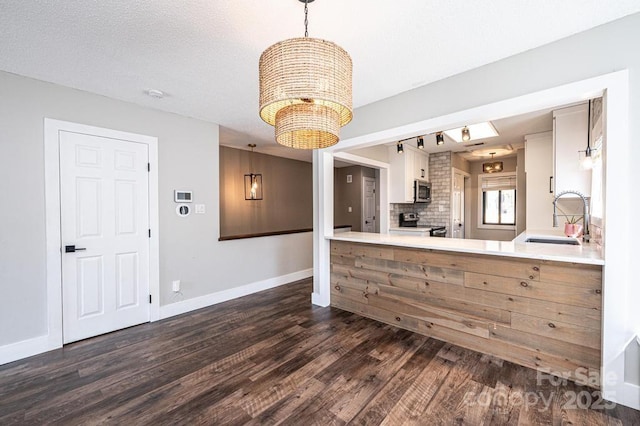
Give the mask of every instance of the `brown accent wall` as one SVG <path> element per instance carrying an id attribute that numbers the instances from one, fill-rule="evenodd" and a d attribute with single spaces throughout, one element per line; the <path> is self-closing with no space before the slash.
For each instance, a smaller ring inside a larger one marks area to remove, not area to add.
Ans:
<path id="1" fill-rule="evenodd" d="M 351 166 L 349 167 L 336 168 L 334 171 L 334 224 L 337 226 L 350 225 L 353 231 L 361 232 L 362 212 L 362 177 L 376 178 L 376 204 L 379 207 L 378 194 L 379 181 L 376 177 L 376 170 L 371 168 L 360 166 Z M 378 212 L 376 212 L 376 231 L 379 230 Z M 352 175 L 352 182 L 347 184 L 347 175 Z M 352 212 L 347 211 L 350 206 L 352 208 Z"/>
<path id="2" fill-rule="evenodd" d="M 267 155 L 254 152 L 252 159 L 250 151 L 220 146 L 220 238 L 228 237 L 306 229 L 313 229 L 312 171 L 311 163 Z M 263 200 L 250 201 L 244 199 L 244 173 L 262 173 L 263 183 Z"/>

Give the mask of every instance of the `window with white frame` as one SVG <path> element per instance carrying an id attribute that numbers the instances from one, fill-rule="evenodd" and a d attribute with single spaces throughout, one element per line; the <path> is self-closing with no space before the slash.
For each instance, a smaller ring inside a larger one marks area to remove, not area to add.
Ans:
<path id="1" fill-rule="evenodd" d="M 495 227 L 514 228 L 516 219 L 516 177 L 515 173 L 502 173 L 499 175 L 479 175 L 479 227 Z"/>

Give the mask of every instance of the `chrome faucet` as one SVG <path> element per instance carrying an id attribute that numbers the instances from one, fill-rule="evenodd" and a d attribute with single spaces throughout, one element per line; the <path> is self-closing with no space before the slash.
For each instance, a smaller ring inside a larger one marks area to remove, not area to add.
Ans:
<path id="1" fill-rule="evenodd" d="M 563 196 L 567 194 L 573 194 L 578 195 L 581 199 L 583 203 L 583 219 L 584 225 L 583 242 L 590 242 L 589 224 L 588 201 L 584 195 L 576 191 L 571 190 L 567 190 L 559 193 L 555 198 L 553 202 L 554 209 L 553 216 L 553 227 L 558 227 L 557 201 Z"/>

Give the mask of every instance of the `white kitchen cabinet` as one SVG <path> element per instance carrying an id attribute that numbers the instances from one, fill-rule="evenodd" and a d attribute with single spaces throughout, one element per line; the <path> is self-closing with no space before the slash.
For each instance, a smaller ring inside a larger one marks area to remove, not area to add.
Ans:
<path id="1" fill-rule="evenodd" d="M 390 181 L 389 203 L 414 203 L 414 180 L 419 179 L 428 180 L 428 154 L 413 148 L 405 144 L 403 153 L 399 154 L 395 145 L 389 147 L 389 159 L 390 167 L 389 171 Z"/>
<path id="2" fill-rule="evenodd" d="M 416 167 L 416 179 L 429 180 L 428 168 L 429 164 L 429 160 L 428 153 L 425 153 L 419 150 L 416 154 L 414 166 Z"/>
<path id="3" fill-rule="evenodd" d="M 554 198 L 553 177 L 553 132 L 545 132 L 525 136 L 525 162 L 526 184 L 526 229 L 542 229 L 551 228 L 553 224 L 553 202 Z"/>
<path id="4" fill-rule="evenodd" d="M 586 149 L 588 134 L 588 104 L 582 104 L 576 106 L 560 109 L 553 112 L 553 145 L 554 185 L 556 194 L 568 190 L 577 191 L 590 198 L 591 188 L 591 171 L 582 169 L 580 165 L 579 151 L 583 151 Z"/>

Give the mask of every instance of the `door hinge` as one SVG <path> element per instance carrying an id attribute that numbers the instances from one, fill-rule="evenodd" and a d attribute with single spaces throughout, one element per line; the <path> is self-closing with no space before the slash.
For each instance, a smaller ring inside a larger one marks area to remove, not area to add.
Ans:
<path id="1" fill-rule="evenodd" d="M 149 298 L 149 302 L 151 305 L 152 301 L 152 296 L 150 293 Z"/>
<path id="2" fill-rule="evenodd" d="M 151 238 L 151 229 L 148 229 L 148 237 Z"/>
<path id="3" fill-rule="evenodd" d="M 150 172 L 150 163 L 147 163 L 148 168 L 148 172 Z"/>

